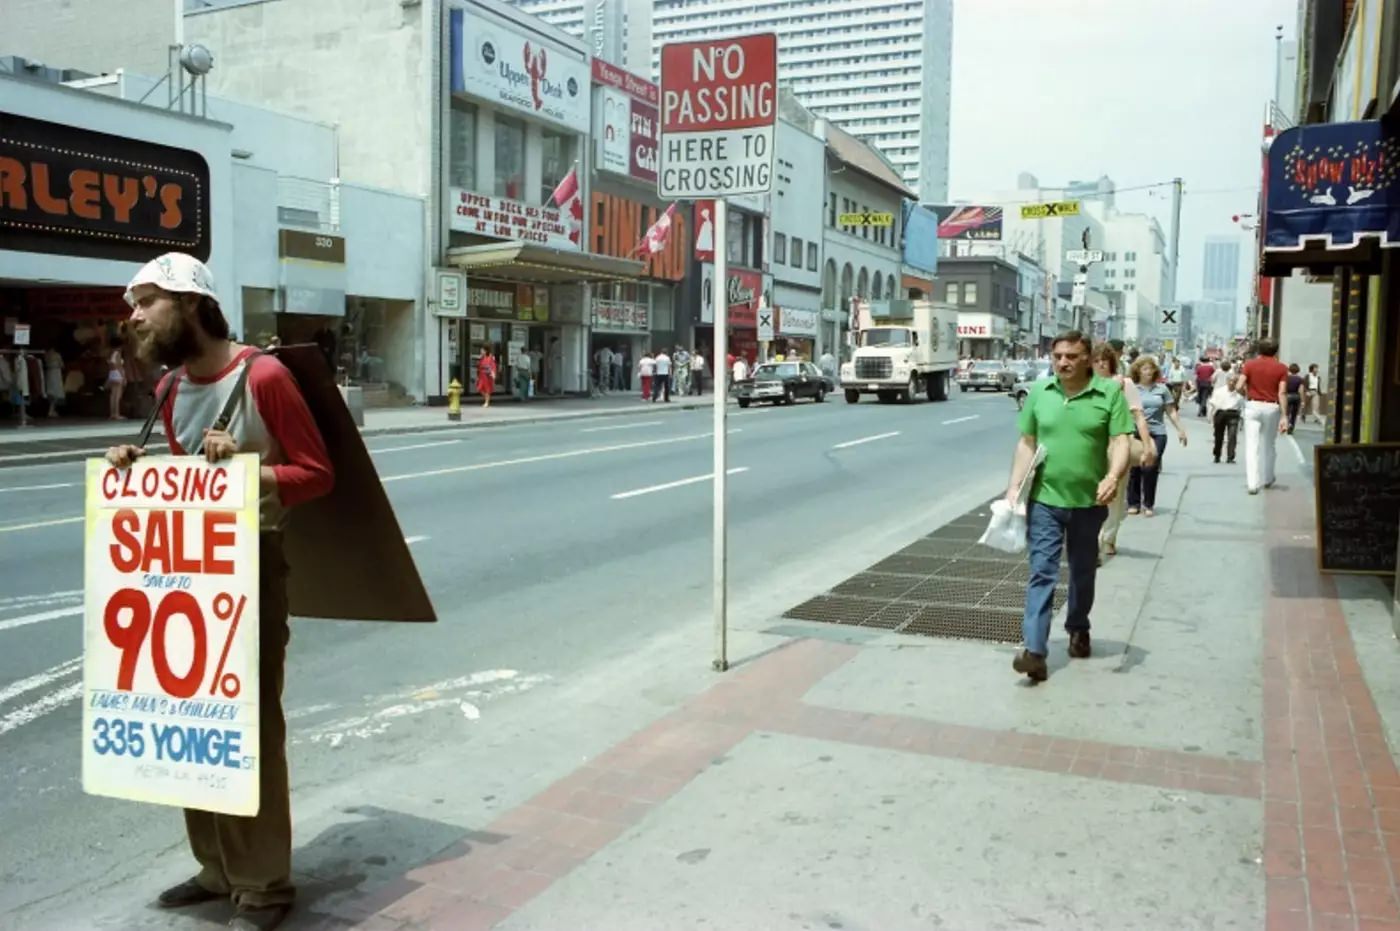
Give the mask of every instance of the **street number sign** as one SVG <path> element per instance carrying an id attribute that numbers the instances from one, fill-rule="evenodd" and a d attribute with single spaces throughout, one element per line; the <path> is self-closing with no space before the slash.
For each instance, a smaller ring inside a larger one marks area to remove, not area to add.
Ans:
<path id="1" fill-rule="evenodd" d="M 694 42 L 664 44 L 661 55 L 661 126 L 657 180 L 659 196 L 665 199 L 696 199 L 771 192 L 773 184 L 777 106 L 777 38 L 773 32 Z"/>
<path id="2" fill-rule="evenodd" d="M 1070 250 L 1066 252 L 1066 259 L 1072 263 L 1083 265 L 1102 262 L 1104 258 L 1104 253 L 1100 250 L 1081 250 Z"/>
<path id="3" fill-rule="evenodd" d="M 200 457 L 146 457 L 123 471 L 98 458 L 87 460 L 85 521 L 82 784 L 88 794 L 245 816 L 259 810 L 259 458 L 243 453 L 214 466 Z"/>

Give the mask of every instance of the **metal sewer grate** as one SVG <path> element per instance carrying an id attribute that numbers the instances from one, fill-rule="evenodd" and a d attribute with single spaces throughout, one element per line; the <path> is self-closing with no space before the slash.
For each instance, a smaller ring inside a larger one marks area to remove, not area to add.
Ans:
<path id="1" fill-rule="evenodd" d="M 834 586 L 831 590 L 786 611 L 786 618 L 879 629 L 924 636 L 1012 643 L 1019 642 L 1028 574 L 1025 554 L 1007 554 L 976 544 L 987 519 L 984 505 Z M 1057 611 L 1067 598 L 1068 569 L 1063 564 L 1053 601 Z"/>

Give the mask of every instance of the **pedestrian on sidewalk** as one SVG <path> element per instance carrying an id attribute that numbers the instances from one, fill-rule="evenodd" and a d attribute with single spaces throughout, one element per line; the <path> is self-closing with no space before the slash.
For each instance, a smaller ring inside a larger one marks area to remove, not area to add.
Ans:
<path id="1" fill-rule="evenodd" d="M 268 931 L 280 925 L 290 910 L 295 891 L 291 879 L 291 822 L 286 747 L 286 724 L 281 698 L 288 638 L 287 564 L 283 554 L 282 531 L 291 508 L 329 492 L 335 477 L 324 443 L 293 375 L 277 360 L 232 340 L 208 268 L 190 255 L 170 252 L 141 267 L 126 290 L 139 356 L 148 363 L 170 366 L 157 391 L 157 407 L 172 454 L 201 454 L 212 464 L 240 452 L 257 453 L 261 460 L 259 562 L 259 746 L 247 749 L 258 755 L 260 807 L 256 816 L 243 817 L 186 809 L 185 822 L 190 848 L 201 869 L 195 876 L 160 893 L 156 903 L 161 908 L 180 908 L 218 899 L 230 898 L 237 911 L 229 926 L 240 931 Z M 131 444 L 110 448 L 107 461 L 127 469 L 146 450 Z"/>
<path id="2" fill-rule="evenodd" d="M 1288 368 L 1277 360 L 1278 344 L 1267 337 L 1259 342 L 1257 356 L 1244 364 L 1235 388 L 1247 397 L 1244 415 L 1245 433 L 1245 471 L 1248 494 L 1255 495 L 1261 488 L 1271 488 L 1276 481 L 1275 466 L 1277 436 L 1286 430 L 1279 401 L 1286 395 Z"/>
<path id="3" fill-rule="evenodd" d="M 611 358 L 611 368 L 610 372 L 611 386 L 613 390 L 620 391 L 624 389 L 624 379 L 623 375 L 626 356 L 622 350 L 613 350 Z"/>
<path id="4" fill-rule="evenodd" d="M 1129 464 L 1156 464 L 1156 448 L 1151 438 L 1143 412 L 1141 396 L 1137 387 L 1131 379 L 1119 371 L 1119 354 L 1110 344 L 1100 343 L 1094 346 L 1092 357 L 1094 370 L 1098 376 L 1116 382 L 1121 387 L 1137 432 L 1130 439 Z M 1117 555 L 1116 540 L 1126 511 L 1127 475 L 1120 475 L 1117 493 L 1108 507 L 1108 512 L 1099 536 L 1100 559 Z"/>
<path id="5" fill-rule="evenodd" d="M 1322 411 L 1323 403 L 1321 382 L 1318 364 L 1314 363 L 1309 366 L 1306 378 L 1306 385 L 1308 406 L 1312 419 L 1318 423 L 1322 423 Z"/>
<path id="6" fill-rule="evenodd" d="M 124 390 L 127 381 L 122 339 L 118 336 L 108 357 L 108 373 L 106 385 L 109 396 L 109 420 L 118 421 L 127 419 L 122 413 L 122 405 Z"/>
<path id="7" fill-rule="evenodd" d="M 1222 372 L 1226 377 L 1217 379 L 1208 407 L 1213 425 L 1214 437 L 1213 453 L 1216 464 L 1221 462 L 1222 446 L 1228 438 L 1227 451 L 1227 462 L 1234 465 L 1236 459 L 1237 439 L 1241 417 L 1245 402 L 1244 397 L 1236 391 L 1234 386 L 1235 378 L 1230 375 L 1231 363 L 1227 361 L 1222 363 Z"/>
<path id="8" fill-rule="evenodd" d="M 608 393 L 610 386 L 612 371 L 612 360 L 613 354 L 611 348 L 605 345 L 595 352 L 595 361 L 597 368 L 597 374 L 596 381 L 600 392 L 604 394 Z"/>
<path id="9" fill-rule="evenodd" d="M 641 385 L 641 396 L 643 400 L 648 400 L 651 394 L 655 368 L 655 360 L 651 352 L 647 349 L 639 361 L 638 366 L 638 372 Z"/>
<path id="10" fill-rule="evenodd" d="M 1173 357 L 1168 368 L 1166 380 L 1172 395 L 1174 404 L 1180 408 L 1186 380 L 1186 369 L 1179 357 Z"/>
<path id="11" fill-rule="evenodd" d="M 1051 347 L 1056 378 L 1035 382 L 1018 419 L 1020 439 L 1016 448 L 1006 498 L 1015 508 L 1023 481 L 1032 480 L 1027 518 L 1030 571 L 1023 623 L 1024 648 L 1015 657 L 1012 668 L 1038 682 L 1048 678 L 1047 656 L 1054 594 L 1063 550 L 1067 550 L 1070 572 L 1066 628 L 1070 635 L 1069 654 L 1073 659 L 1091 656 L 1090 615 L 1094 600 L 1099 533 L 1128 462 L 1129 436 L 1133 431 L 1133 420 L 1119 385 L 1094 374 L 1090 360 L 1092 347 L 1082 332 L 1070 331 L 1057 337 Z M 1039 447 L 1044 448 L 1044 460 L 1035 476 L 1030 475 Z"/>
<path id="12" fill-rule="evenodd" d="M 731 367 L 732 377 L 730 386 L 731 392 L 735 384 L 747 380 L 749 376 L 749 367 L 746 360 L 743 356 L 738 356 Z"/>
<path id="13" fill-rule="evenodd" d="M 518 352 L 513 364 L 513 373 L 514 391 L 520 401 L 528 400 L 530 384 L 532 377 L 532 362 L 530 354 L 522 347 Z"/>
<path id="14" fill-rule="evenodd" d="M 669 403 L 671 399 L 671 378 L 672 360 L 663 348 L 655 357 L 655 369 L 653 381 L 651 399 L 653 403 L 664 394 L 664 402 Z"/>
<path id="15" fill-rule="evenodd" d="M 1300 411 L 1304 410 L 1306 385 L 1306 379 L 1301 373 L 1300 367 L 1295 363 L 1288 365 L 1288 375 L 1286 379 L 1286 398 L 1287 432 L 1290 436 L 1294 432 Z"/>
<path id="16" fill-rule="evenodd" d="M 1198 415 L 1202 418 L 1207 417 L 1207 409 L 1210 395 L 1213 389 L 1213 380 L 1216 374 L 1216 369 L 1208 357 L 1202 356 L 1195 369 L 1196 397 L 1198 408 Z"/>
<path id="17" fill-rule="evenodd" d="M 1166 422 L 1169 418 L 1176 428 L 1179 441 L 1183 447 L 1187 445 L 1187 439 L 1169 388 L 1160 381 L 1161 372 L 1153 356 L 1140 357 L 1129 374 L 1140 394 L 1143 413 L 1156 455 L 1150 466 L 1144 463 L 1133 464 L 1130 470 L 1127 493 L 1127 514 L 1135 515 L 1141 512 L 1147 518 L 1155 516 L 1155 500 L 1161 461 L 1168 444 Z"/>
<path id="18" fill-rule="evenodd" d="M 497 376 L 497 363 L 488 346 L 483 346 L 478 362 L 476 388 L 483 398 L 483 408 L 489 408 Z"/>
<path id="19" fill-rule="evenodd" d="M 695 396 L 703 396 L 703 389 L 706 366 L 704 358 L 701 352 L 697 349 L 692 356 L 691 368 L 692 370 L 692 391 Z"/>

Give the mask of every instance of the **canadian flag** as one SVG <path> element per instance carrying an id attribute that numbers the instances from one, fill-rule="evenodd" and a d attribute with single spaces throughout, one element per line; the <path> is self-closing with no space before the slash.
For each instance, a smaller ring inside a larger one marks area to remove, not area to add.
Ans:
<path id="1" fill-rule="evenodd" d="M 559 207 L 569 228 L 569 239 L 576 244 L 580 242 L 583 214 L 581 194 L 576 167 L 565 176 L 551 194 L 551 200 Z"/>
<path id="2" fill-rule="evenodd" d="M 652 255 L 659 253 L 665 248 L 671 232 L 676 205 L 672 203 L 667 209 L 646 232 L 643 239 L 634 251 L 638 255 L 644 251 Z"/>

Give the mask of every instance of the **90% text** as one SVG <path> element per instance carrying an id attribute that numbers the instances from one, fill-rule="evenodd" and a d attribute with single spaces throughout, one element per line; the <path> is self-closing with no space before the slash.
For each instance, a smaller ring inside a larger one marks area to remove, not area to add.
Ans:
<path id="1" fill-rule="evenodd" d="M 198 600 L 186 591 L 169 591 L 161 597 L 153 612 L 149 593 L 142 589 L 124 588 L 113 593 L 104 609 L 103 625 L 108 641 L 122 652 L 116 686 L 118 691 L 131 691 L 143 645 L 150 633 L 150 659 L 161 690 L 176 698 L 190 698 L 197 693 L 205 680 L 209 646 L 209 634 L 204 613 Z M 212 607 L 214 617 L 228 625 L 224 633 L 220 653 L 208 686 L 208 694 L 235 698 L 241 690 L 241 681 L 236 673 L 225 673 L 225 666 L 247 599 L 242 595 L 236 600 L 226 591 L 214 596 Z M 171 669 L 167 638 L 170 622 L 176 618 L 185 618 L 191 631 L 193 648 L 189 667 L 182 675 Z"/>

